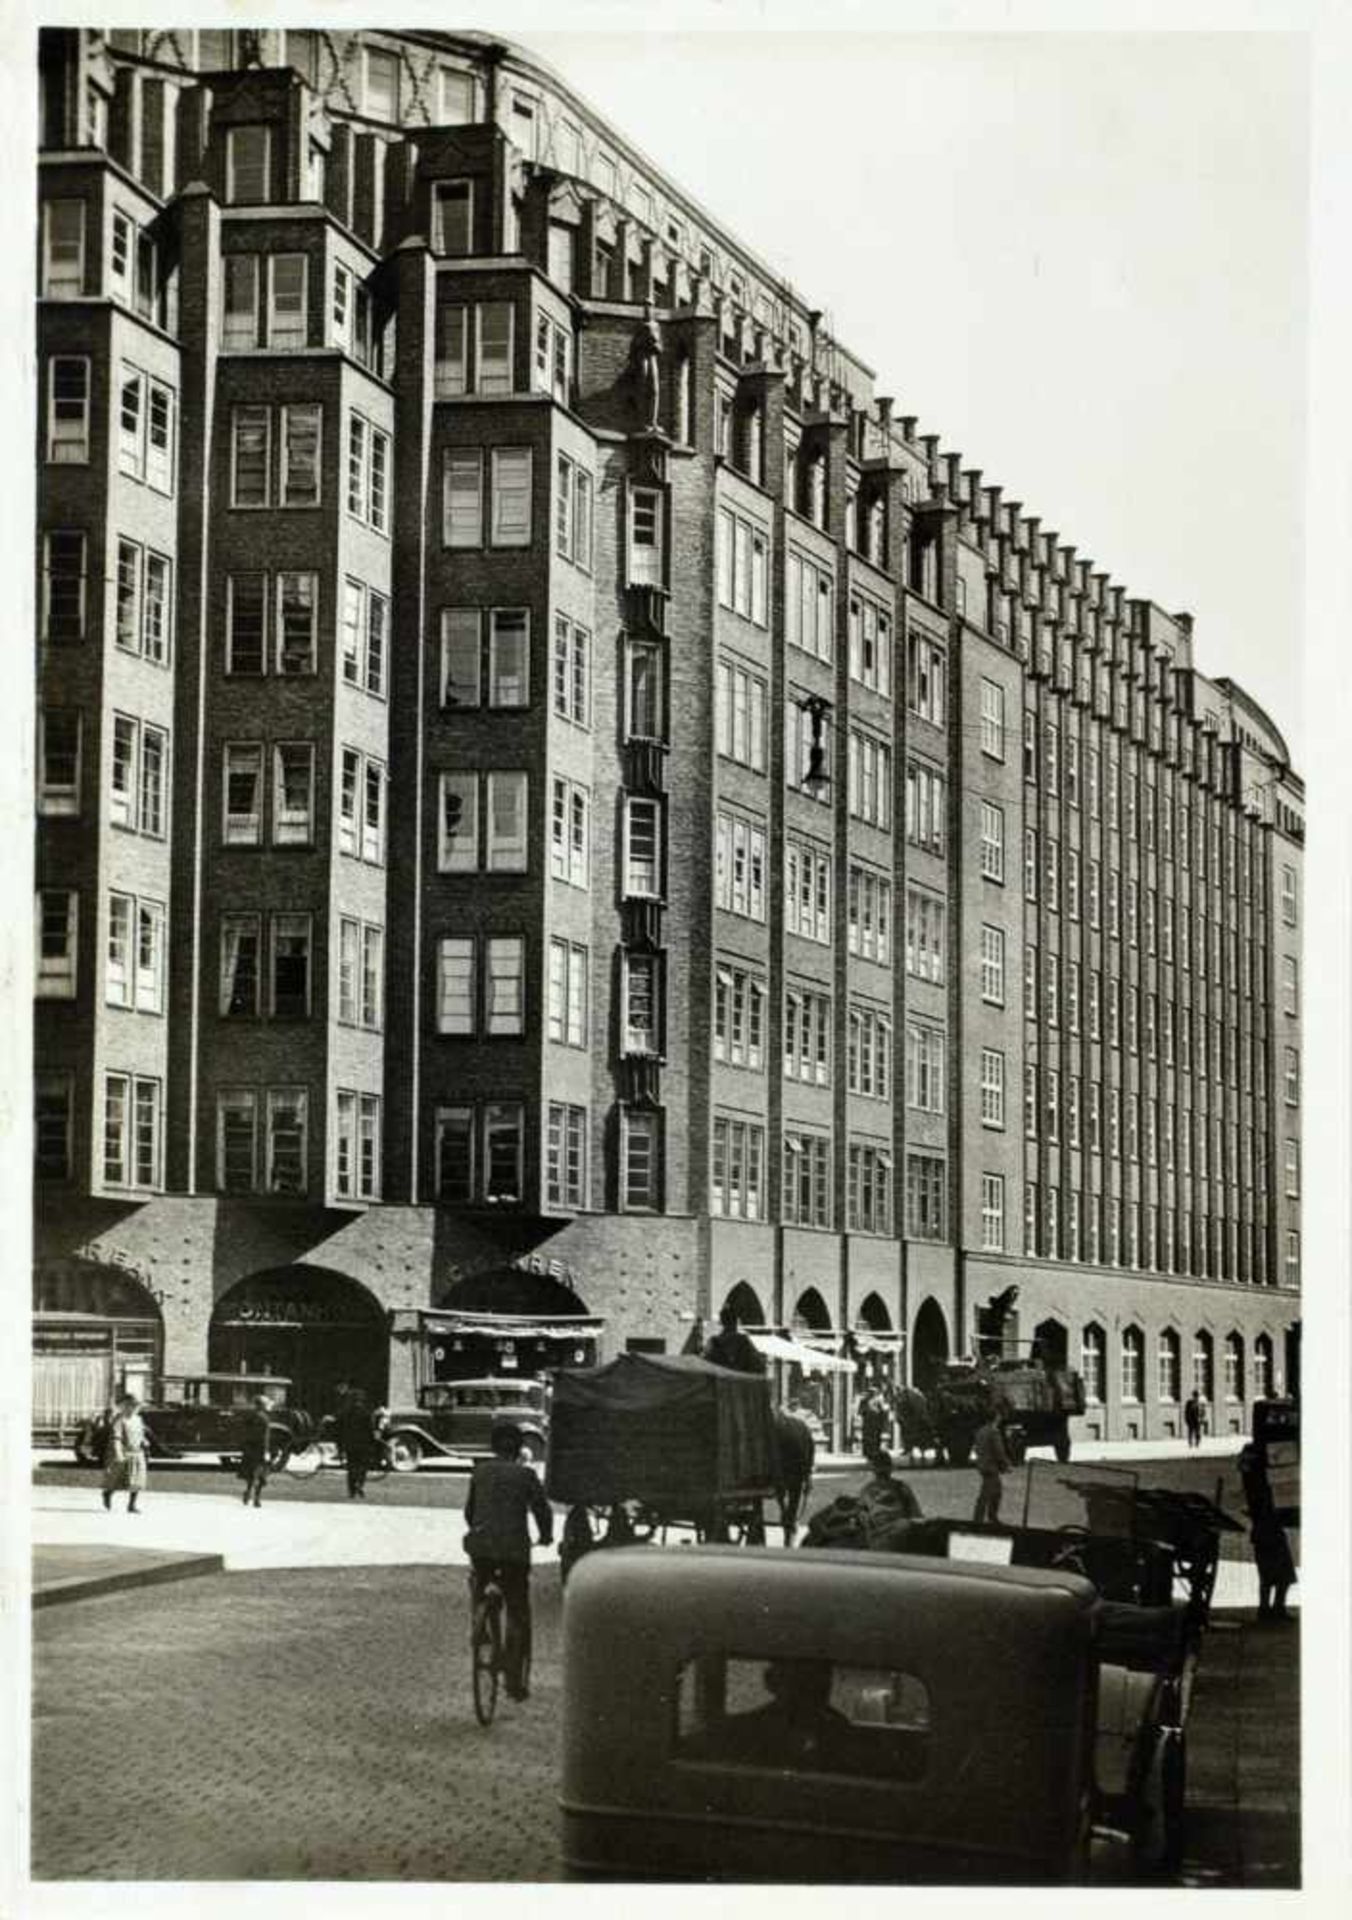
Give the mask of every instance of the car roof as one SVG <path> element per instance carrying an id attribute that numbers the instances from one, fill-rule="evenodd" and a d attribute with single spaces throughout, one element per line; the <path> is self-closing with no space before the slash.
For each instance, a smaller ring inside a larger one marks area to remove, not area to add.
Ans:
<path id="1" fill-rule="evenodd" d="M 185 1371 L 161 1373 L 158 1378 L 160 1385 L 172 1381 L 198 1381 L 216 1383 L 226 1383 L 254 1388 L 260 1392 L 277 1387 L 288 1387 L 293 1383 L 291 1377 L 271 1375 L 256 1375 L 227 1372 Z"/>

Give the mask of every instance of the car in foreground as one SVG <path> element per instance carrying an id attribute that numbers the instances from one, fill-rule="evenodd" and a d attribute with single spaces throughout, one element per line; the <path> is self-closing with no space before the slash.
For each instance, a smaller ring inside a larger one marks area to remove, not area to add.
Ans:
<path id="1" fill-rule="evenodd" d="M 223 1465 L 234 1466 L 240 1457 L 244 1415 L 252 1410 L 260 1393 L 269 1400 L 269 1456 L 275 1470 L 294 1452 L 306 1447 L 314 1429 L 309 1414 L 288 1404 L 292 1381 L 280 1376 L 208 1373 L 162 1375 L 140 1409 L 148 1437 L 150 1459 L 168 1460 L 208 1457 Z M 99 1417 L 86 1421 L 77 1434 L 74 1447 L 76 1459 L 85 1465 L 102 1465 L 102 1447 Z"/>

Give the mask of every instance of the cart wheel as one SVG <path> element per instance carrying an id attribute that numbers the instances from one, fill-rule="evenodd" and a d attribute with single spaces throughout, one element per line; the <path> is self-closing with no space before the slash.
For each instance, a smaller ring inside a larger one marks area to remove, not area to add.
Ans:
<path id="1" fill-rule="evenodd" d="M 1186 1760 L 1185 1733 L 1177 1727 L 1158 1728 L 1150 1757 L 1142 1779 L 1132 1825 L 1131 1846 L 1133 1861 L 1141 1870 L 1171 1876 L 1177 1873 L 1182 1863 L 1184 1807 L 1186 1788 Z"/>

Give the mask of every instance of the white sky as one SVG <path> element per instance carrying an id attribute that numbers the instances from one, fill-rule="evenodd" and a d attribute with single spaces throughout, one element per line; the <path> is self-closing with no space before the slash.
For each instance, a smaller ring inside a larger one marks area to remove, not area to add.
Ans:
<path id="1" fill-rule="evenodd" d="M 1304 43 L 1288 35 L 920 35 L 758 32 L 609 34 L 524 31 L 516 34 L 829 318 L 905 412 L 1129 590 L 1196 617 L 1197 665 L 1235 678 L 1267 708 L 1300 762 L 1307 158 Z"/>

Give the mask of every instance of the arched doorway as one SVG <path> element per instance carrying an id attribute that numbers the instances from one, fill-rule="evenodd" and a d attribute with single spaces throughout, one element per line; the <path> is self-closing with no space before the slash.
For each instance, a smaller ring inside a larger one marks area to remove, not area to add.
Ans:
<path id="1" fill-rule="evenodd" d="M 283 1376 L 292 1380 L 290 1402 L 317 1419 L 335 1409 L 342 1384 L 360 1388 L 373 1404 L 384 1403 L 389 1387 L 389 1333 L 386 1312 L 366 1288 L 349 1276 L 328 1269 L 300 1264 L 253 1274 L 228 1290 L 215 1304 L 208 1336 L 208 1367 L 214 1371 Z"/>
<path id="2" fill-rule="evenodd" d="M 1068 1367 L 1068 1331 L 1065 1325 L 1054 1318 L 1041 1320 L 1034 1328 L 1031 1357 L 1049 1370 L 1062 1371 Z"/>
<path id="3" fill-rule="evenodd" d="M 419 1372 L 419 1382 L 475 1379 L 489 1377 L 542 1378 L 554 1368 L 595 1365 L 602 1320 L 590 1314 L 582 1297 L 557 1275 L 523 1262 L 511 1262 L 459 1278 L 445 1293 L 436 1307 L 422 1317 L 427 1344 Z"/>
<path id="4" fill-rule="evenodd" d="M 146 1399 L 161 1368 L 163 1328 L 159 1305 L 140 1276 L 118 1265 L 69 1256 L 42 1261 L 33 1272 L 32 1422 L 34 1434 L 59 1440 L 107 1405 L 114 1392 L 126 1390 Z"/>
<path id="5" fill-rule="evenodd" d="M 826 1332 L 831 1329 L 831 1317 L 820 1292 L 815 1288 L 809 1287 L 799 1296 L 793 1311 L 792 1324 L 794 1329 Z"/>
<path id="6" fill-rule="evenodd" d="M 727 1295 L 722 1307 L 732 1309 L 740 1328 L 754 1327 L 759 1328 L 767 1324 L 765 1312 L 758 1295 L 746 1282 L 738 1282 Z"/>
<path id="7" fill-rule="evenodd" d="M 874 1385 L 889 1397 L 899 1382 L 898 1367 L 901 1342 L 892 1325 L 891 1317 L 886 1304 L 878 1293 L 870 1292 L 860 1303 L 855 1320 L 854 1335 L 860 1363 L 860 1387 Z"/>
<path id="8" fill-rule="evenodd" d="M 912 1382 L 923 1392 L 932 1385 L 939 1369 L 949 1358 L 949 1340 L 947 1324 L 942 1310 L 932 1297 L 926 1297 L 917 1312 L 912 1343 Z"/>

